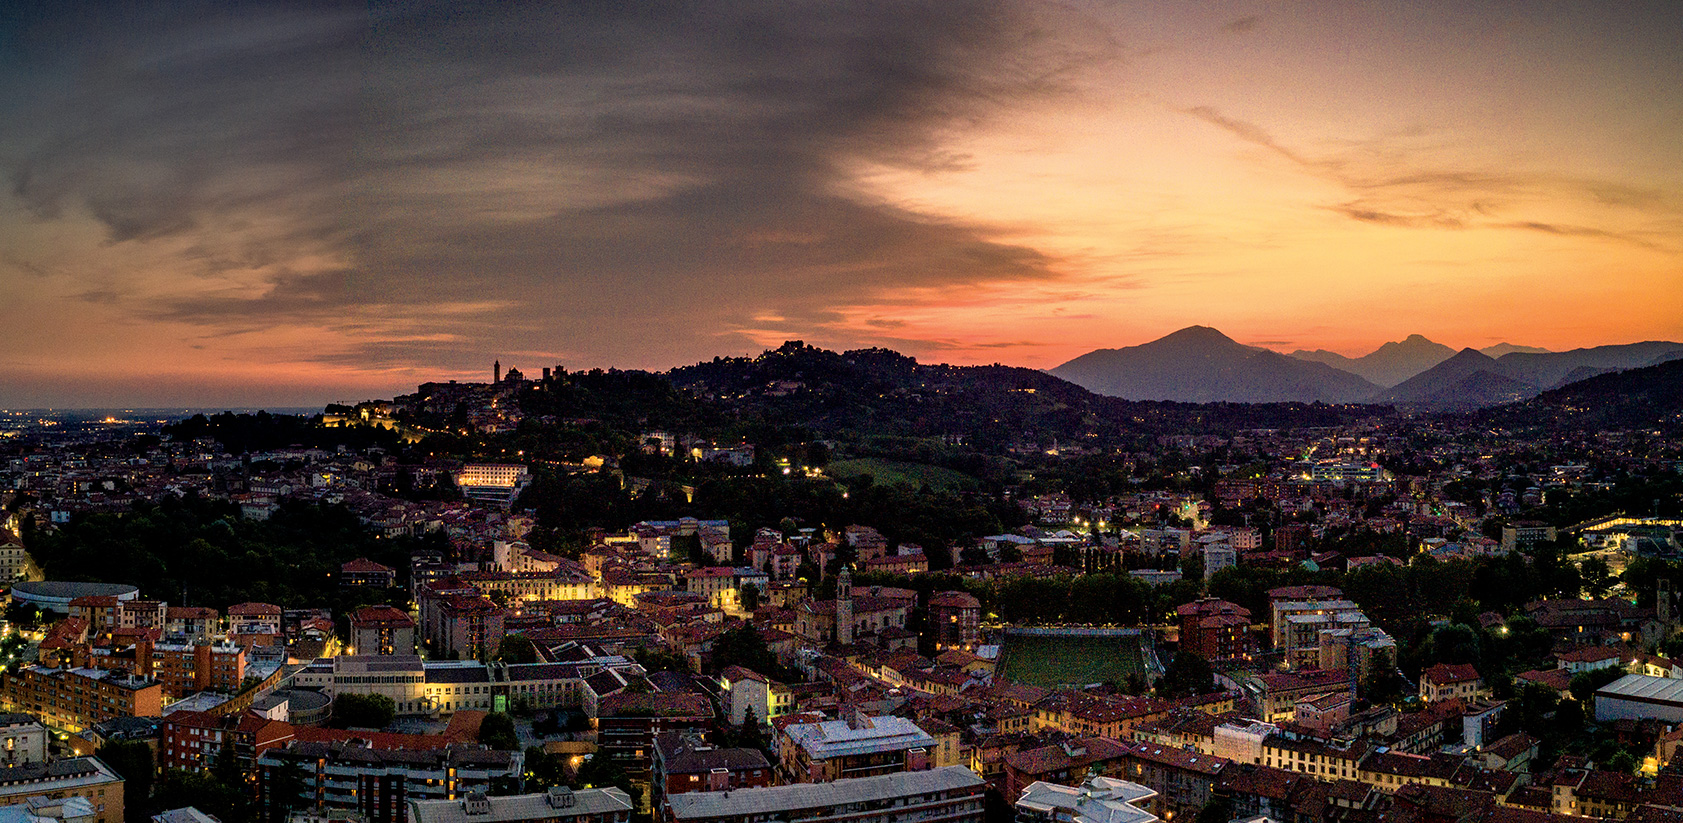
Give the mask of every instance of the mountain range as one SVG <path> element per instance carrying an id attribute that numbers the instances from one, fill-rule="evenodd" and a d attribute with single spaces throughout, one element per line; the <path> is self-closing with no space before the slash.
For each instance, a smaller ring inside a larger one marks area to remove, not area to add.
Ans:
<path id="1" fill-rule="evenodd" d="M 1436 410 L 1473 409 L 1520 401 L 1557 387 L 1602 374 L 1649 366 L 1683 358 L 1683 343 L 1658 341 L 1584 348 L 1560 352 L 1504 343 L 1481 350 L 1469 348 L 1458 351 L 1415 334 L 1356 359 L 1325 350 L 1299 350 L 1288 355 L 1239 343 L 1211 327 L 1193 326 L 1140 346 L 1096 350 L 1049 370 L 1052 374 L 1100 394 L 1139 400 L 1168 400 L 1186 402 L 1370 402 Z"/>

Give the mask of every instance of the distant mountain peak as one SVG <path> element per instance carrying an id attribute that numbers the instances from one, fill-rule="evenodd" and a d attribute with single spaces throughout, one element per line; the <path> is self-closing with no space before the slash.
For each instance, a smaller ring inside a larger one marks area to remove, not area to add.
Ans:
<path id="1" fill-rule="evenodd" d="M 1356 375 L 1330 366 L 1290 357 L 1270 350 L 1245 345 L 1208 326 L 1190 326 L 1148 343 L 1119 349 L 1102 349 L 1080 356 L 1049 371 L 1053 374 L 1095 392 L 1128 399 L 1191 402 L 1271 402 L 1294 401 L 1354 402 L 1370 395 L 1377 387 Z"/>

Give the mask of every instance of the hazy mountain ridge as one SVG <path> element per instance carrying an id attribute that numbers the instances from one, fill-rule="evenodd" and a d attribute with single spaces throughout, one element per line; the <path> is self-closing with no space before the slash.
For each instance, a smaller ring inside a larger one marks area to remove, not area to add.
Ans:
<path id="1" fill-rule="evenodd" d="M 1186 402 L 1374 402 L 1441 410 L 1480 408 L 1526 399 L 1546 390 L 1602 374 L 1683 358 L 1683 343 L 1659 341 L 1592 347 L 1556 352 L 1504 343 L 1481 350 L 1468 347 L 1457 352 L 1417 334 L 1385 345 L 1358 359 L 1323 350 L 1299 350 L 1286 355 L 1240 344 L 1213 328 L 1194 326 L 1138 346 L 1092 351 L 1048 371 L 1097 393 L 1132 399 L 1159 399 Z"/>
<path id="2" fill-rule="evenodd" d="M 1328 350 L 1299 350 L 1292 352 L 1289 356 L 1322 363 L 1357 375 L 1381 387 L 1391 387 L 1446 360 L 1455 354 L 1455 350 L 1416 333 L 1400 341 L 1387 342 L 1371 353 L 1354 359 Z"/>
<path id="3" fill-rule="evenodd" d="M 1193 326 L 1139 346 L 1096 350 L 1051 369 L 1050 373 L 1096 393 L 1134 400 L 1163 400 L 1181 402 L 1313 402 L 1354 403 L 1372 395 L 1379 387 L 1359 376 L 1320 362 L 1304 360 L 1241 344 L 1211 327 Z"/>

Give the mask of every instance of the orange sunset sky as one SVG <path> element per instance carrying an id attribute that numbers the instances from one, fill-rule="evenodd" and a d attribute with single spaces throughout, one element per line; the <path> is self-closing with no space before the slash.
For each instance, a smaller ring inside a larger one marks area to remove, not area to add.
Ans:
<path id="1" fill-rule="evenodd" d="M 1051 367 L 1094 348 L 1136 345 L 1196 323 L 1272 349 L 1325 348 L 1356 356 L 1415 332 L 1458 348 L 1506 341 L 1555 349 L 1683 337 L 1683 21 L 1674 3 L 1428 2 L 1035 3 L 938 0 L 924 3 L 354 4 L 45 4 L 0 19 L 0 406 L 308 405 L 390 396 L 426 379 L 486 379 L 491 366 L 664 368 L 799 340 L 831 348 L 888 346 L 928 361 Z"/>

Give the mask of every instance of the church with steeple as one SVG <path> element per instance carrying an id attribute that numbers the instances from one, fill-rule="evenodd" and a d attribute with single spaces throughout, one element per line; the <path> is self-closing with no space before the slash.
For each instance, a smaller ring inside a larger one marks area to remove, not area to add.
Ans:
<path id="1" fill-rule="evenodd" d="M 908 617 L 916 602 L 916 591 L 908 589 L 876 586 L 855 590 L 850 567 L 843 566 L 836 579 L 835 598 L 826 600 L 805 600 L 796 609 L 795 633 L 816 644 L 867 644 L 889 649 L 916 646 L 916 634 L 906 629 Z"/>

